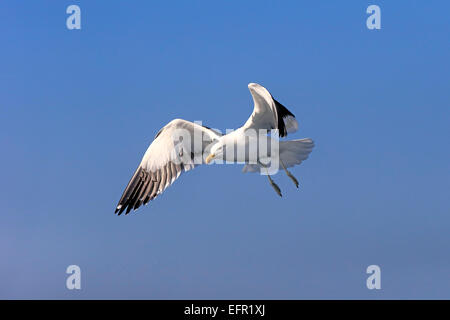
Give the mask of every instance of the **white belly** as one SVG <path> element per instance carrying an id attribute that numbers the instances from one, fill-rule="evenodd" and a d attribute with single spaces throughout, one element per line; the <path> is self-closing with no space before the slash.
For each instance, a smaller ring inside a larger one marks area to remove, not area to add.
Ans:
<path id="1" fill-rule="evenodd" d="M 267 163 L 273 156 L 277 157 L 279 153 L 279 140 L 266 135 L 255 134 L 256 132 L 244 132 L 239 129 L 223 137 L 223 144 L 225 145 L 224 156 L 224 160 L 229 163 L 242 163 L 257 164 L 258 162 Z"/>

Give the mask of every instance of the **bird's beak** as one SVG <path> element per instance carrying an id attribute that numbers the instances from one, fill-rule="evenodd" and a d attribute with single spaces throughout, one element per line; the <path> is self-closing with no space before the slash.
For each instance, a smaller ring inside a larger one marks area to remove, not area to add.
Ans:
<path id="1" fill-rule="evenodd" d="M 208 155 L 205 161 L 206 161 L 206 165 L 207 163 L 208 165 L 215 156 L 215 154 L 211 154 L 209 155 Z"/>

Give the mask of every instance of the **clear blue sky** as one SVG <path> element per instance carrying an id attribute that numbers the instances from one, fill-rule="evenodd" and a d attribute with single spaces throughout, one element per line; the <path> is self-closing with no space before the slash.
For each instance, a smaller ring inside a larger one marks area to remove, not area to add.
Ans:
<path id="1" fill-rule="evenodd" d="M 211 298 L 299 299 L 304 298 L 450 298 L 450 156 L 449 3 L 445 1 L 127 1 L 0 1 L 0 71 L 1 147 L 0 298 Z M 285 195 L 280 199 L 261 175 L 241 173 L 242 165 L 204 166 L 184 175 L 159 198 L 134 214 L 117 217 L 113 212 L 121 193 L 156 132 L 172 118 L 202 120 L 204 124 L 224 130 L 241 126 L 252 111 L 252 101 L 246 85 L 253 81 L 263 85 L 299 118 L 300 130 L 289 138 L 313 137 L 317 145 L 308 160 L 292 170 L 302 185 L 298 191 L 284 173 L 274 177 Z M 82 272 L 82 290 L 68 291 L 65 286 L 67 265 L 78 264 Z M 66 7 L 78 3 L 82 12 L 82 30 L 66 29 Z M 372 3 L 381 6 L 381 30 L 366 29 L 366 7 Z M 366 267 L 373 264 L 381 266 L 381 291 L 366 289 Z"/>

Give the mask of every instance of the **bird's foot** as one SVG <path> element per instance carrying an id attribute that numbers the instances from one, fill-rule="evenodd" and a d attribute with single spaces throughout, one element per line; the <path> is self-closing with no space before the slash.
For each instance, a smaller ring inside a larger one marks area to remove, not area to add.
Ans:
<path id="1" fill-rule="evenodd" d="M 293 181 L 297 188 L 299 188 L 299 183 L 297 179 L 288 171 L 286 169 L 286 173 L 289 178 Z"/>
<path id="2" fill-rule="evenodd" d="M 286 167 L 282 161 L 280 161 L 283 168 L 288 177 L 293 181 L 297 188 L 299 187 L 299 183 L 297 179 L 294 177 L 290 171 L 288 171 Z"/>
<path id="3" fill-rule="evenodd" d="M 278 195 L 281 197 L 282 197 L 281 191 L 279 187 L 270 177 L 269 175 L 269 180 L 270 184 Z"/>

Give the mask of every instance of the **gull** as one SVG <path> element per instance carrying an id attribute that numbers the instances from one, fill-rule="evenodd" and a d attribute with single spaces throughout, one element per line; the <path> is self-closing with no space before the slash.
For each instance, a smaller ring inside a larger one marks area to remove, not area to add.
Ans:
<path id="1" fill-rule="evenodd" d="M 243 126 L 225 135 L 201 124 L 181 119 L 172 120 L 159 131 L 145 153 L 139 165 L 125 189 L 114 211 L 119 215 L 123 213 L 127 214 L 154 199 L 159 195 L 177 179 L 181 173 L 186 172 L 202 164 L 208 164 L 214 161 L 219 164 L 223 161 L 244 164 L 243 172 L 258 172 L 267 176 L 270 184 L 278 195 L 282 196 L 280 188 L 273 180 L 271 175 L 282 169 L 298 188 L 299 182 L 288 169 L 307 159 L 314 146 L 313 140 L 309 138 L 285 141 L 279 141 L 278 137 L 284 137 L 288 134 L 298 130 L 298 123 L 293 113 L 272 97 L 267 89 L 256 83 L 249 83 L 248 87 L 253 99 L 254 107 L 252 114 Z"/>

